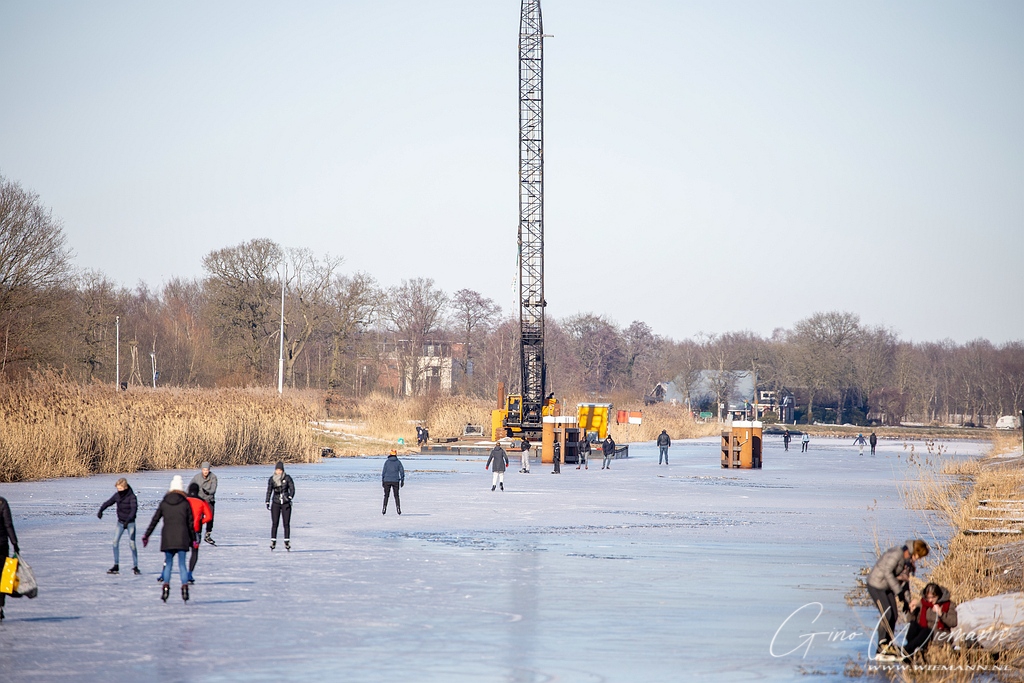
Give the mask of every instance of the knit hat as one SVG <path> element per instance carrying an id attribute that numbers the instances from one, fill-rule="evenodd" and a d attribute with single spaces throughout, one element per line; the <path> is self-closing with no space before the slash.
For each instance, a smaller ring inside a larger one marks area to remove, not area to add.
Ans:
<path id="1" fill-rule="evenodd" d="M 395 449 L 391 449 L 389 455 L 397 455 L 397 451 Z"/>
<path id="2" fill-rule="evenodd" d="M 275 470 L 279 470 L 284 471 L 284 465 L 282 461 L 278 461 L 275 466 Z"/>
<path id="3" fill-rule="evenodd" d="M 184 489 L 182 477 L 179 475 L 173 475 L 170 486 L 168 490 L 171 491 L 176 491 L 184 493 Z"/>
<path id="4" fill-rule="evenodd" d="M 208 461 L 203 461 L 201 464 L 200 469 L 210 469 L 211 465 L 212 464 Z"/>

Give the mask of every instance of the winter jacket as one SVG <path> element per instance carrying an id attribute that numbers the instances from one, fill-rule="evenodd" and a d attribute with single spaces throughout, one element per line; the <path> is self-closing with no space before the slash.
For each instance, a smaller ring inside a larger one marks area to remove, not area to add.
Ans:
<path id="1" fill-rule="evenodd" d="M 150 536 L 161 519 L 163 519 L 163 525 L 161 539 L 161 551 L 183 551 L 191 548 L 194 540 L 194 533 L 195 525 L 191 506 L 185 495 L 178 491 L 169 491 L 159 505 L 144 535 L 144 539 Z"/>
<path id="2" fill-rule="evenodd" d="M 605 457 L 610 457 L 614 454 L 616 446 L 612 438 L 609 435 L 602 444 L 602 449 Z"/>
<path id="3" fill-rule="evenodd" d="M 207 523 L 213 520 L 213 513 L 208 503 L 199 498 L 193 497 L 186 497 L 189 503 L 192 511 L 193 519 L 193 530 L 198 533 L 201 529 L 203 524 Z"/>
<path id="4" fill-rule="evenodd" d="M 384 464 L 382 471 L 382 483 L 404 483 L 404 478 L 405 474 L 403 465 L 396 455 L 389 455 Z"/>
<path id="5" fill-rule="evenodd" d="M 940 595 L 935 604 L 930 602 L 922 596 L 921 604 L 914 614 L 915 621 L 921 626 L 930 630 L 934 629 L 938 631 L 948 631 L 957 626 L 958 621 L 955 603 L 951 601 L 948 589 L 940 586 Z M 940 618 L 932 608 L 936 604 L 944 611 Z"/>
<path id="6" fill-rule="evenodd" d="M 283 505 L 290 505 L 295 493 L 294 483 L 289 474 L 285 473 L 282 477 L 280 486 L 275 486 L 274 477 L 269 477 L 266 496 L 266 503 L 270 503 L 272 500 Z"/>
<path id="7" fill-rule="evenodd" d="M 217 488 L 217 476 L 211 471 L 208 477 L 204 478 L 201 472 L 197 473 L 191 482 L 200 486 L 199 497 L 206 502 L 215 502 L 215 496 Z"/>
<path id="8" fill-rule="evenodd" d="M 889 590 L 895 595 L 899 595 L 907 590 L 906 579 L 899 578 L 905 574 L 914 572 L 914 567 L 912 562 L 904 557 L 904 551 L 913 547 L 913 540 L 908 540 L 903 546 L 890 548 L 883 553 L 870 572 L 867 581 L 868 586 L 880 590 Z"/>
<path id="9" fill-rule="evenodd" d="M 137 513 L 137 497 L 129 485 L 124 491 L 118 491 L 100 506 L 99 512 L 101 513 L 110 506 L 116 504 L 116 510 L 118 522 L 125 525 L 131 522 L 135 522 Z"/>
<path id="10" fill-rule="evenodd" d="M 657 438 L 657 446 L 662 447 L 671 447 L 671 442 L 670 438 L 664 430 Z"/>
<path id="11" fill-rule="evenodd" d="M 485 466 L 485 469 L 492 466 L 493 462 L 492 472 L 499 473 L 505 471 L 509 461 L 506 452 L 497 443 L 490 453 L 489 457 Z"/>
<path id="12" fill-rule="evenodd" d="M 869 438 L 869 442 L 871 446 L 876 446 L 877 444 L 877 437 L 875 433 L 872 433 Z"/>
<path id="13" fill-rule="evenodd" d="M 9 546 L 12 546 L 16 554 L 20 552 L 17 537 L 13 526 L 12 517 L 8 503 L 5 498 L 0 497 L 0 549 L 5 549 L 9 552 Z"/>

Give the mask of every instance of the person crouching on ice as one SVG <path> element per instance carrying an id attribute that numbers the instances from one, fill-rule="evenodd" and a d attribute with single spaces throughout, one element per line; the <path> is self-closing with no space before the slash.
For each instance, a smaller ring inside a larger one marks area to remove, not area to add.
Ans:
<path id="1" fill-rule="evenodd" d="M 276 546 L 279 519 L 283 521 L 285 539 L 284 543 L 285 549 L 290 551 L 290 523 L 292 508 L 292 503 L 295 493 L 294 483 L 290 475 L 285 473 L 283 462 L 280 461 L 276 463 L 274 474 L 268 480 L 266 499 L 267 509 L 271 511 L 271 519 L 272 523 L 271 532 L 272 539 L 269 549 L 274 550 Z"/>
<path id="2" fill-rule="evenodd" d="M 181 594 L 184 601 L 189 600 L 188 573 L 186 566 L 186 551 L 198 544 L 194 536 L 194 520 L 191 506 L 185 496 L 181 475 L 174 475 L 168 491 L 159 505 L 143 537 L 143 546 L 147 547 L 150 536 L 162 518 L 163 524 L 161 539 L 161 549 L 166 557 L 162 577 L 162 599 L 165 603 L 169 595 L 169 582 L 175 556 L 177 556 L 181 581 Z"/>
<path id="3" fill-rule="evenodd" d="M 911 603 L 912 622 L 908 626 L 905 649 L 907 655 L 912 655 L 916 652 L 924 652 L 932 641 L 937 639 L 948 640 L 951 631 L 958 623 L 956 605 L 950 598 L 950 592 L 945 588 L 935 583 L 930 583 L 925 586 L 920 600 L 914 599 Z"/>

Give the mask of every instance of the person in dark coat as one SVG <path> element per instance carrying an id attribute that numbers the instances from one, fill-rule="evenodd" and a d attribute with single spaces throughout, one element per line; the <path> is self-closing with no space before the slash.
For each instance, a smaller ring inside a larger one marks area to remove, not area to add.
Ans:
<path id="1" fill-rule="evenodd" d="M 557 439 L 553 445 L 553 469 L 552 474 L 560 474 L 561 454 L 561 447 L 560 443 Z"/>
<path id="2" fill-rule="evenodd" d="M 14 556 L 17 556 L 20 552 L 18 541 L 13 524 L 12 517 L 8 501 L 4 498 L 0 496 L 0 559 L 6 559 L 10 554 L 11 546 L 14 551 Z M 4 610 L 6 594 L 0 592 L 0 621 L 4 620 Z"/>
<path id="3" fill-rule="evenodd" d="M 175 556 L 177 556 L 181 581 L 181 594 L 184 601 L 189 600 L 188 573 L 186 562 L 186 551 L 199 544 L 194 535 L 194 519 L 191 506 L 185 495 L 181 475 L 174 475 L 168 491 L 159 505 L 143 537 L 144 548 L 148 545 L 149 538 L 162 518 L 161 549 L 166 557 L 162 577 L 163 586 L 161 599 L 166 602 L 169 595 L 169 582 Z"/>
<path id="4" fill-rule="evenodd" d="M 490 453 L 487 461 L 485 464 L 485 470 L 491 467 L 492 475 L 492 491 L 494 491 L 499 484 L 504 491 L 503 483 L 504 473 L 509 462 L 507 455 L 499 442 L 496 442 L 494 447 Z"/>
<path id="5" fill-rule="evenodd" d="M 662 457 L 664 457 L 665 464 L 669 465 L 669 449 L 671 446 L 671 441 L 667 431 L 663 429 L 661 433 L 657 438 L 657 445 L 659 448 L 659 466 L 662 462 Z"/>
<path id="6" fill-rule="evenodd" d="M 784 429 L 783 438 L 784 446 L 784 450 L 788 452 L 790 442 L 792 438 L 788 430 L 789 429 Z"/>
<path id="7" fill-rule="evenodd" d="M 932 641 L 939 639 L 948 641 L 952 631 L 958 624 L 956 605 L 951 599 L 949 590 L 935 583 L 930 583 L 925 586 L 920 600 L 911 600 L 911 610 L 912 620 L 907 629 L 906 637 L 905 654 L 912 655 L 917 651 L 924 652 Z"/>
<path id="8" fill-rule="evenodd" d="M 611 469 L 611 461 L 614 456 L 616 445 L 609 432 L 602 444 L 603 456 L 603 462 L 602 469 Z"/>
<path id="9" fill-rule="evenodd" d="M 530 463 L 529 461 L 531 444 L 525 436 L 521 442 L 521 466 L 520 473 L 530 473 Z"/>
<path id="10" fill-rule="evenodd" d="M 868 593 L 881 615 L 877 628 L 878 654 L 883 655 L 891 654 L 896 645 L 894 641 L 897 618 L 897 597 L 903 604 L 903 612 L 910 614 L 909 579 L 916 569 L 915 562 L 929 554 L 928 544 L 920 539 L 906 541 L 904 545 L 890 548 L 883 553 L 875 564 L 867 578 Z"/>
<path id="11" fill-rule="evenodd" d="M 876 447 L 878 439 L 876 433 L 872 432 L 869 437 L 870 453 L 873 457 L 875 455 Z"/>
<path id="12" fill-rule="evenodd" d="M 395 501 L 396 512 L 401 516 L 399 489 L 404 486 L 404 476 L 405 478 L 404 466 L 398 458 L 396 450 L 391 450 L 388 457 L 385 461 L 382 471 L 382 483 L 384 490 L 384 494 L 382 514 L 386 514 L 390 493 L 393 492 Z"/>
<path id="13" fill-rule="evenodd" d="M 585 435 L 580 440 L 578 444 L 578 464 L 576 469 L 580 469 L 582 464 L 584 469 L 589 469 L 588 459 L 590 452 L 590 445 L 588 440 Z"/>
<path id="14" fill-rule="evenodd" d="M 115 483 L 116 493 L 101 505 L 97 515 L 101 520 L 105 509 L 116 504 L 117 525 L 113 542 L 114 566 L 106 573 L 111 574 L 119 574 L 119 545 L 123 532 L 128 531 L 129 541 L 133 562 L 133 572 L 136 576 L 141 574 L 138 565 L 138 556 L 136 542 L 136 528 L 137 498 L 125 478 L 121 478 Z"/>
<path id="15" fill-rule="evenodd" d="M 294 483 L 290 475 L 285 473 L 283 462 L 280 461 L 276 463 L 274 474 L 268 480 L 266 499 L 267 509 L 271 511 L 271 542 L 270 549 L 274 550 L 276 546 L 277 535 L 279 520 L 283 520 L 284 532 L 285 537 L 284 542 L 285 549 L 290 551 L 290 523 L 292 508 L 292 503 L 295 493 Z"/>

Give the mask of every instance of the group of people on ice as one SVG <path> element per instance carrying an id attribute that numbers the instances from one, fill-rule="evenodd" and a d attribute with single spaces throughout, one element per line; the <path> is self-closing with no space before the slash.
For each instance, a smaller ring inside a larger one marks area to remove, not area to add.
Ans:
<path id="1" fill-rule="evenodd" d="M 499 488 L 504 492 L 504 474 L 510 462 L 507 453 L 498 440 L 493 447 L 485 464 L 485 470 L 491 469 L 492 475 L 492 492 Z M 591 442 L 584 437 L 577 445 L 577 469 L 589 469 L 589 456 L 591 452 Z M 616 445 L 610 434 L 601 443 L 603 458 L 602 469 L 610 469 L 615 453 Z M 521 464 L 520 473 L 530 473 L 530 453 L 532 445 L 525 436 L 521 441 Z M 560 474 L 562 458 L 560 442 L 555 441 L 553 447 L 552 474 Z M 659 438 L 659 446 L 661 437 L 668 438 L 664 430 Z M 664 450 L 667 465 L 667 446 Z"/>
<path id="2" fill-rule="evenodd" d="M 908 661 L 916 655 L 922 654 L 932 642 L 949 642 L 951 632 L 958 624 L 956 605 L 951 599 L 949 590 L 933 582 L 925 585 L 919 598 L 911 598 L 909 578 L 916 573 L 916 562 L 930 554 L 926 541 L 911 539 L 902 545 L 887 549 L 879 558 L 868 575 L 867 588 L 872 601 L 880 613 L 876 634 L 878 643 L 876 658 L 881 661 Z M 896 629 L 899 612 L 908 623 L 903 646 L 897 644 Z"/>
<path id="3" fill-rule="evenodd" d="M 166 602 L 169 596 L 174 563 L 178 563 L 182 600 L 189 601 L 189 585 L 193 584 L 201 540 L 213 546 L 217 545 L 212 536 L 218 477 L 211 470 L 211 463 L 204 461 L 186 490 L 181 475 L 174 475 L 169 486 L 142 537 L 143 548 L 147 546 L 158 524 L 162 521 L 160 550 L 164 553 L 164 566 L 158 580 L 162 583 L 161 599 Z M 113 543 L 114 564 L 107 574 L 120 574 L 120 541 L 127 532 L 133 562 L 132 571 L 136 576 L 140 574 L 136 536 L 137 497 L 126 479 L 121 477 L 115 484 L 116 492 L 100 506 L 97 516 L 102 519 L 104 511 L 113 506 L 116 510 L 116 525 Z M 295 493 L 294 480 L 285 472 L 283 462 L 278 462 L 267 483 L 266 506 L 271 514 L 271 551 L 276 548 L 279 523 L 283 521 L 285 550 L 290 550 L 290 527 L 292 503 Z M 0 514 L 5 510 L 6 502 L 1 497 Z M 186 566 L 186 555 L 190 550 L 191 554 Z M 4 604 L 0 593 L 0 608 Z M 13 526 L 9 532 L 13 538 Z"/>

